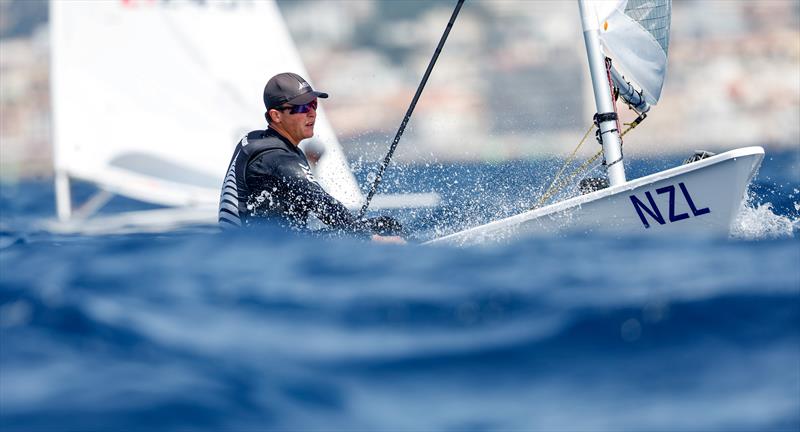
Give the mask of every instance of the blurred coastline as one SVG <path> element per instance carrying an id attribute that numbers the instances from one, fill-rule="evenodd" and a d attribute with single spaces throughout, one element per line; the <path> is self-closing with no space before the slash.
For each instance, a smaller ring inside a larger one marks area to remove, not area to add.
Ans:
<path id="1" fill-rule="evenodd" d="M 582 35 L 574 1 L 468 1 L 459 17 L 403 139 L 395 160 L 409 163 L 427 161 L 491 161 L 564 155 L 571 151 L 589 125 L 594 106 L 586 67 Z M 800 2 L 794 0 L 736 1 L 674 1 L 669 67 L 662 99 L 643 125 L 625 140 L 636 155 L 688 153 L 697 148 L 718 151 L 749 145 L 763 145 L 769 149 L 800 149 Z M 323 1 L 299 0 L 278 2 L 315 86 L 332 94 L 324 106 L 350 160 L 375 161 L 383 156 L 406 110 L 453 8 L 452 1 Z M 0 171 L 4 180 L 51 175 L 52 163 L 49 88 L 49 41 L 46 0 L 0 0 Z M 586 146 L 586 154 L 593 153 L 595 146 Z"/>

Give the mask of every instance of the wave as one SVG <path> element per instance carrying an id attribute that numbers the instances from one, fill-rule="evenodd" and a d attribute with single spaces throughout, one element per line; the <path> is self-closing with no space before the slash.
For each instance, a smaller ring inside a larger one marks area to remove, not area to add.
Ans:
<path id="1" fill-rule="evenodd" d="M 773 193 L 762 196 L 751 187 L 748 191 L 746 198 L 742 204 L 731 228 L 731 237 L 736 239 L 751 240 L 783 238 L 792 238 L 800 229 L 800 203 L 793 201 L 799 192 L 796 188 L 793 193 L 785 196 Z M 763 202 L 769 199 L 777 199 L 781 201 L 782 212 L 777 212 L 772 202 Z"/>

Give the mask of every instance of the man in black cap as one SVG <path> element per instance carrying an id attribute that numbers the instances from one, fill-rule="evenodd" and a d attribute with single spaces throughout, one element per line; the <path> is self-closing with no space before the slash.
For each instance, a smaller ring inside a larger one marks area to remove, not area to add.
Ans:
<path id="1" fill-rule="evenodd" d="M 218 216 L 219 223 L 222 228 L 253 226 L 268 220 L 274 220 L 292 229 L 305 230 L 309 213 L 313 213 L 333 230 L 356 234 L 371 235 L 374 240 L 402 242 L 400 224 L 391 218 L 358 219 L 349 212 L 347 208 L 325 191 L 317 182 L 313 176 L 306 157 L 298 146 L 302 140 L 313 137 L 318 98 L 328 98 L 328 93 L 314 91 L 306 80 L 294 73 L 281 73 L 271 78 L 265 86 L 263 97 L 266 108 L 267 129 L 249 132 L 236 146 L 222 188 Z"/>

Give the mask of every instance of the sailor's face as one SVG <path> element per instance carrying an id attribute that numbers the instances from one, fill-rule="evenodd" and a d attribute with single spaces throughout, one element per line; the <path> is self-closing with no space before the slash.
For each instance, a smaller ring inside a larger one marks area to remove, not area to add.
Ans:
<path id="1" fill-rule="evenodd" d="M 287 137 L 293 144 L 298 145 L 304 139 L 311 138 L 314 133 L 314 128 L 316 117 L 317 100 L 315 99 L 311 102 L 304 105 L 291 107 L 287 106 L 280 110 L 280 125 L 287 135 Z"/>

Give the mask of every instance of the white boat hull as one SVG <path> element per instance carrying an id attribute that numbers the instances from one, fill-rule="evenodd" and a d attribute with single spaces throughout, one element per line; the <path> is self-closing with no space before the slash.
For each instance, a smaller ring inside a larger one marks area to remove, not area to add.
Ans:
<path id="1" fill-rule="evenodd" d="M 427 244 L 469 245 L 507 242 L 527 235 L 548 234 L 567 232 L 591 232 L 645 234 L 671 234 L 698 233 L 727 235 L 740 207 L 748 185 L 760 166 L 765 151 L 760 147 L 746 147 L 721 154 L 557 203 L 429 241 Z"/>

